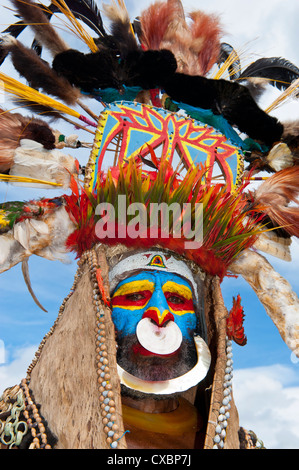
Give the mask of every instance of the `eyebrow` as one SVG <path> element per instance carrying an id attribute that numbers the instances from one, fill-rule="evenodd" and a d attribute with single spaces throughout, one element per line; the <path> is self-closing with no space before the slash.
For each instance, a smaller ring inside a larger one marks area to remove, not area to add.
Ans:
<path id="1" fill-rule="evenodd" d="M 177 282 L 171 281 L 167 281 L 162 287 L 163 292 L 170 292 L 179 294 L 189 300 L 193 298 L 192 290 L 188 286 L 176 283 Z"/>
<path id="2" fill-rule="evenodd" d="M 143 291 L 148 291 L 148 290 L 152 292 L 154 291 L 154 282 L 153 282 L 146 280 L 140 280 L 136 281 L 132 281 L 127 283 L 125 283 L 117 289 L 113 295 L 113 297 L 122 295 L 126 295 L 132 293 Z"/>

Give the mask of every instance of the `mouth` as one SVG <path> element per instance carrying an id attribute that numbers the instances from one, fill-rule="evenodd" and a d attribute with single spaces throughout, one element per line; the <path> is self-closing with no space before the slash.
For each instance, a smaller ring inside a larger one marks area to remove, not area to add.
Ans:
<path id="1" fill-rule="evenodd" d="M 194 341 L 197 353 L 197 362 L 193 368 L 181 376 L 167 380 L 145 380 L 137 377 L 124 370 L 118 363 L 117 366 L 118 374 L 120 379 L 120 383 L 128 388 L 141 392 L 146 393 L 162 395 L 169 395 L 175 393 L 180 393 L 196 385 L 203 380 L 209 370 L 211 359 L 209 348 L 203 339 L 199 336 L 195 336 Z"/>
<path id="2" fill-rule="evenodd" d="M 168 358 L 178 355 L 180 348 L 179 348 L 175 351 L 170 353 L 162 354 L 155 353 L 145 348 L 138 342 L 138 344 L 133 345 L 132 348 L 133 353 L 136 355 L 147 357 L 151 357 Z"/>

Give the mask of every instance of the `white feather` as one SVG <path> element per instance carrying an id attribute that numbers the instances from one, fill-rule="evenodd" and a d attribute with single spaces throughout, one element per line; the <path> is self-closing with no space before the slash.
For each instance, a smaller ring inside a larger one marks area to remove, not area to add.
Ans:
<path id="1" fill-rule="evenodd" d="M 63 189 L 67 189 L 69 187 L 70 183 L 71 174 L 77 174 L 75 160 L 72 156 L 63 154 L 58 149 L 50 150 L 44 149 L 42 145 L 37 142 L 27 139 L 23 139 L 20 146 L 16 150 L 14 156 L 14 163 L 10 171 L 10 175 L 12 175 L 33 178 L 57 183 L 61 185 Z M 49 188 L 47 185 L 30 183 L 30 185 L 34 187 Z M 17 186 L 23 186 L 27 183 L 13 183 Z"/>

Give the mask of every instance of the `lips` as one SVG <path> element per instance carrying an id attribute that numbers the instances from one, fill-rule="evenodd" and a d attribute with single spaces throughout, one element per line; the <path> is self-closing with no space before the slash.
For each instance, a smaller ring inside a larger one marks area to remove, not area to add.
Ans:
<path id="1" fill-rule="evenodd" d="M 133 353 L 139 355 L 149 357 L 157 357 L 166 358 L 174 356 L 178 353 L 179 349 L 171 353 L 167 354 L 160 354 L 154 353 L 146 349 L 142 346 L 139 344 L 137 344 L 132 347 L 132 349 Z"/>

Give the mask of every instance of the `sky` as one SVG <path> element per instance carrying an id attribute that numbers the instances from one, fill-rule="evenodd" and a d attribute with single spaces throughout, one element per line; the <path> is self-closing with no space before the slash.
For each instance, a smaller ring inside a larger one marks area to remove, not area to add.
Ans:
<path id="1" fill-rule="evenodd" d="M 234 371 L 233 388 L 241 425 L 247 429 L 252 429 L 264 443 L 267 448 L 299 449 L 299 430 L 297 425 L 299 417 L 299 361 L 287 347 L 253 291 L 242 278 L 223 280 L 222 291 L 227 309 L 231 308 L 232 298 L 241 295 L 245 316 L 245 333 L 247 337 L 247 346 L 233 345 Z M 30 257 L 29 264 L 32 286 L 39 300 L 49 313 L 42 312 L 34 303 L 25 285 L 19 265 L 0 275 L 1 302 L 0 307 L 0 391 L 19 382 L 26 374 L 27 369 L 41 340 L 53 324 L 63 299 L 69 293 L 76 269 L 76 260 L 70 254 L 70 262 L 66 264 L 50 261 L 37 257 Z M 207 13 L 218 14 L 223 25 L 223 42 L 228 42 L 238 51 L 244 68 L 252 61 L 262 57 L 284 57 L 299 67 L 298 33 L 297 22 L 299 15 L 299 0 L 252 0 L 248 2 L 241 0 L 212 0 L 208 2 L 189 0 L 184 2 L 185 10 L 201 9 Z M 299 247 L 298 241 L 294 240 L 291 248 L 293 261 L 289 263 L 267 256 L 273 267 L 290 282 L 295 292 L 299 293 L 298 277 Z M 44 192 L 16 188 L 0 182 L 0 201 L 23 200 L 44 196 Z M 282 121 L 299 119 L 299 101 L 294 101 L 271 113 Z M 126 4 L 132 20 L 149 4 L 145 1 L 127 0 Z M 8 0 L 3 0 L 0 10 L 2 31 L 10 22 L 13 15 L 3 7 L 10 5 Z M 271 87 L 259 104 L 264 110 L 279 93 Z M 13 74 L 13 69 L 7 60 L 1 68 L 4 73 Z M 88 157 L 88 153 L 80 151 L 79 159 L 82 164 L 86 163 Z M 60 194 L 55 190 L 49 190 L 46 196 L 53 197 Z M 75 133 L 69 127 L 69 133 Z"/>

